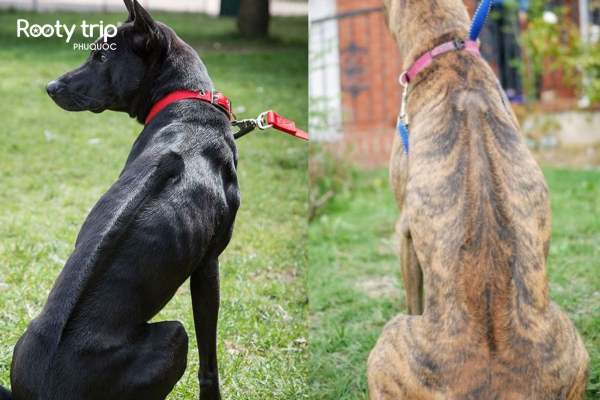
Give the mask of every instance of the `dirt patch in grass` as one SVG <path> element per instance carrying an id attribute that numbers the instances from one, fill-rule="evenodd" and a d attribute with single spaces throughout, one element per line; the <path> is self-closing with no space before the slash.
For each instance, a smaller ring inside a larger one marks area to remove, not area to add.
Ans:
<path id="1" fill-rule="evenodd" d="M 399 291 L 397 287 L 394 282 L 395 278 L 391 277 L 377 277 L 362 281 L 357 283 L 357 288 L 359 289 L 370 297 L 376 299 L 386 298 L 391 300 L 397 303 L 399 296 Z"/>

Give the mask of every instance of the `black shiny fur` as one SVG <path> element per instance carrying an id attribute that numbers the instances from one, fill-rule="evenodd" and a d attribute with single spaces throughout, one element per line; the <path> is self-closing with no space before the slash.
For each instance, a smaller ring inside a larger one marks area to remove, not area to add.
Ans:
<path id="1" fill-rule="evenodd" d="M 237 155 L 229 121 L 222 111 L 207 103 L 195 100 L 182 100 L 165 107 L 140 133 L 119 178 L 92 210 L 83 225 L 72 253 L 54 285 L 42 311 L 31 323 L 15 347 L 11 371 L 12 398 L 18 400 L 164 400 L 185 371 L 189 338 L 180 322 L 148 323 L 167 303 L 189 277 L 200 357 L 200 399 L 220 400 L 216 350 L 217 319 L 219 306 L 219 282 L 218 257 L 226 247 L 231 237 L 240 196 L 236 173 Z M 204 66 L 195 51 L 176 36 L 170 28 L 155 22 L 136 1 L 124 0 L 129 12 L 128 21 L 119 27 L 117 36 L 107 42 L 116 44 L 116 51 L 93 52 L 83 65 L 48 84 L 48 91 L 59 106 L 70 111 L 123 111 L 143 122 L 154 102 L 175 90 L 212 90 L 213 86 Z M 0 400 L 12 399 L 10 393 L 0 388 Z"/>

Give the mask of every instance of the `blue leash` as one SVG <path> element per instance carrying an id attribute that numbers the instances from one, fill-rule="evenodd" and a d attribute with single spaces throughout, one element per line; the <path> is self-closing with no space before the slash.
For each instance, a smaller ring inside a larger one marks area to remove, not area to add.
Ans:
<path id="1" fill-rule="evenodd" d="M 492 0 L 483 0 L 480 4 L 473 18 L 469 35 L 469 40 L 476 41 L 480 34 L 489 16 L 491 10 Z"/>
<path id="2" fill-rule="evenodd" d="M 471 26 L 469 36 L 469 40 L 476 41 L 485 25 L 490 13 L 492 4 L 492 0 L 483 0 L 480 4 L 475 13 Z M 407 124 L 401 120 L 397 127 L 403 146 L 406 155 L 408 155 L 409 149 L 409 134 Z M 404 89 L 405 95 L 408 88 L 408 84 Z M 405 102 L 403 99 L 403 105 Z"/>
<path id="3" fill-rule="evenodd" d="M 400 121 L 397 128 L 401 138 L 404 150 L 406 155 L 408 155 L 409 149 L 409 135 L 408 130 L 406 124 L 402 121 Z"/>

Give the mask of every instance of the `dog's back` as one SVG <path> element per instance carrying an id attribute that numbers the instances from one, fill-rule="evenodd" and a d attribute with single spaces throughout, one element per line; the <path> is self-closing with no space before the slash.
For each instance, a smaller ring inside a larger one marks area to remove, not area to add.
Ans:
<path id="1" fill-rule="evenodd" d="M 521 138 L 518 124 L 491 71 L 479 56 L 466 52 L 454 52 L 439 58 L 410 84 L 408 110 L 410 118 L 410 157 L 405 156 L 398 138 L 393 149 L 391 179 L 402 214 L 401 225 L 406 225 L 424 275 L 425 289 L 423 316 L 396 318 L 387 325 L 369 360 L 369 382 L 372 399 L 578 399 L 584 395 L 588 356 L 580 339 L 566 315 L 549 301 L 545 263 L 549 248 L 550 216 L 548 188 L 542 173 Z M 437 36 L 437 45 L 467 34 L 461 30 Z M 455 2 L 439 1 L 441 10 Z"/>

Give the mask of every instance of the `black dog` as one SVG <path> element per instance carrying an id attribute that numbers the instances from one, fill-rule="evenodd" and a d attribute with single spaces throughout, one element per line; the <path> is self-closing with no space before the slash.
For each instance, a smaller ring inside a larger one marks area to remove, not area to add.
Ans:
<path id="1" fill-rule="evenodd" d="M 145 127 L 135 142 L 119 179 L 99 201 L 88 216 L 78 236 L 74 250 L 57 280 L 40 315 L 33 320 L 15 347 L 11 372 L 12 397 L 16 400 L 164 400 L 185 371 L 189 337 L 180 322 L 148 323 L 167 303 L 190 276 L 194 316 L 200 356 L 200 398 L 220 399 L 216 347 L 219 288 L 218 257 L 226 247 L 231 237 L 240 196 L 236 173 L 237 156 L 228 116 L 210 103 L 189 99 L 175 102 L 164 108 Z M 115 51 L 94 51 L 83 65 L 48 84 L 47 91 L 54 101 L 65 110 L 101 112 L 105 110 L 123 111 L 143 123 L 154 103 L 170 93 L 180 90 L 209 91 L 214 88 L 205 68 L 195 51 L 176 36 L 170 28 L 154 21 L 136 1 L 124 0 L 130 16 L 107 43 L 116 45 Z M 12 398 L 8 391 L 0 388 L 1 400 Z"/>

